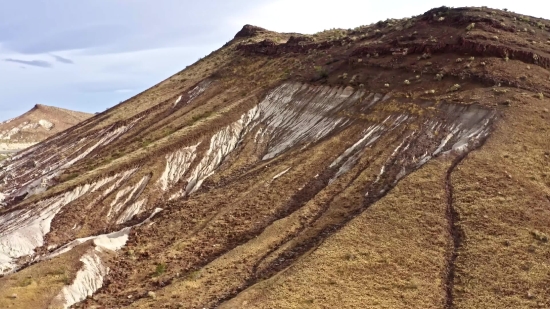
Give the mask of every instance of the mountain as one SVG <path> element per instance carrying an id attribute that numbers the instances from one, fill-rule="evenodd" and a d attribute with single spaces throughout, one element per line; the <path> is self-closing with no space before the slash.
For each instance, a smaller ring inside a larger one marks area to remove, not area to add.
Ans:
<path id="1" fill-rule="evenodd" d="M 63 131 L 92 116 L 92 114 L 85 113 L 49 106 L 37 104 L 29 111 L 18 117 L 6 121 L 0 122 L 0 151 L 5 153 L 18 151 L 35 144 L 51 136 Z"/>
<path id="2" fill-rule="evenodd" d="M 248 25 L 220 49 L 155 86 L 4 161 L 0 173 L 0 272 L 0 308 L 245 308 L 550 308 L 550 113 L 550 44 L 547 20 L 486 8 L 438 8 L 406 20 L 391 19 L 349 30 L 333 29 L 313 35 L 278 33 Z"/>

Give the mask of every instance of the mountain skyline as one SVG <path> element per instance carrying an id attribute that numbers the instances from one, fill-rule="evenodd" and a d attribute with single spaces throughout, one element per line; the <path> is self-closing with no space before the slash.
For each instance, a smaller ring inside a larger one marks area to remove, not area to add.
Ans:
<path id="1" fill-rule="evenodd" d="M 276 32 L 297 32 L 308 34 L 332 28 L 352 28 L 390 18 L 400 18 L 420 14 L 435 6 L 461 6 L 480 5 L 475 1 L 436 1 L 379 3 L 347 0 L 339 1 L 337 5 L 330 1 L 254 1 L 242 0 L 229 3 L 219 0 L 203 4 L 169 0 L 157 2 L 143 1 L 96 1 L 92 3 L 57 0 L 46 2 L 27 1 L 7 2 L 0 13 L 0 81 L 2 88 L 0 95 L 0 122 L 18 116 L 36 104 L 51 105 L 90 113 L 101 112 L 146 89 L 151 85 L 172 75 L 226 43 L 245 24 L 253 24 Z M 483 4 L 496 8 L 506 8 L 529 15 L 548 14 L 547 4 L 528 7 L 516 2 L 491 0 Z"/>

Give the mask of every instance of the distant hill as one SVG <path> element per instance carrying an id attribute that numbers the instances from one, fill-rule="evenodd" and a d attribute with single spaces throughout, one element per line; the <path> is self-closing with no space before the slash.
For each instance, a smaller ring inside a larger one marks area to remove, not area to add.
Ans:
<path id="1" fill-rule="evenodd" d="M 0 152 L 14 151 L 21 150 L 69 128 L 78 123 L 93 116 L 92 114 L 74 111 L 56 107 L 37 104 L 30 110 L 22 115 L 15 118 L 0 122 Z"/>

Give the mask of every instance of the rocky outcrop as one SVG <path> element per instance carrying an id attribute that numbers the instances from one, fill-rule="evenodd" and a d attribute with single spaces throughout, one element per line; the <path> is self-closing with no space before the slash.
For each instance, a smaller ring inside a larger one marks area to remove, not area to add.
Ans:
<path id="1" fill-rule="evenodd" d="M 42 119 L 38 122 L 40 125 L 41 126 L 47 130 L 49 130 L 53 129 L 54 125 L 54 124 L 46 120 Z"/>
<path id="2" fill-rule="evenodd" d="M 235 38 L 247 38 L 256 36 L 256 35 L 261 33 L 266 32 L 266 30 L 262 28 L 255 26 L 247 24 L 235 35 Z"/>

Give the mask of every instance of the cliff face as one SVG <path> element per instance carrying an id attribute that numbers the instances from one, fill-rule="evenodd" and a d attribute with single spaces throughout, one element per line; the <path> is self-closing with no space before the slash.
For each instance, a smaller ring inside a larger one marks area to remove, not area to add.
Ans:
<path id="1" fill-rule="evenodd" d="M 275 33 L 249 25 L 221 49 L 148 90 L 4 161 L 0 171 L 0 296 L 0 307 L 34 308 L 300 308 L 307 307 L 386 308 L 525 308 L 549 306 L 550 160 L 548 81 L 548 22 L 508 12 L 479 8 L 457 9 L 439 8 L 408 20 L 389 20 L 351 30 L 330 30 L 311 36 Z"/>
<path id="2" fill-rule="evenodd" d="M 37 104 L 29 111 L 18 117 L 0 122 L 0 151 L 6 154 L 15 152 L 31 146 L 47 138 L 65 130 L 78 123 L 92 116 L 92 114 L 77 112 L 55 107 Z"/>

